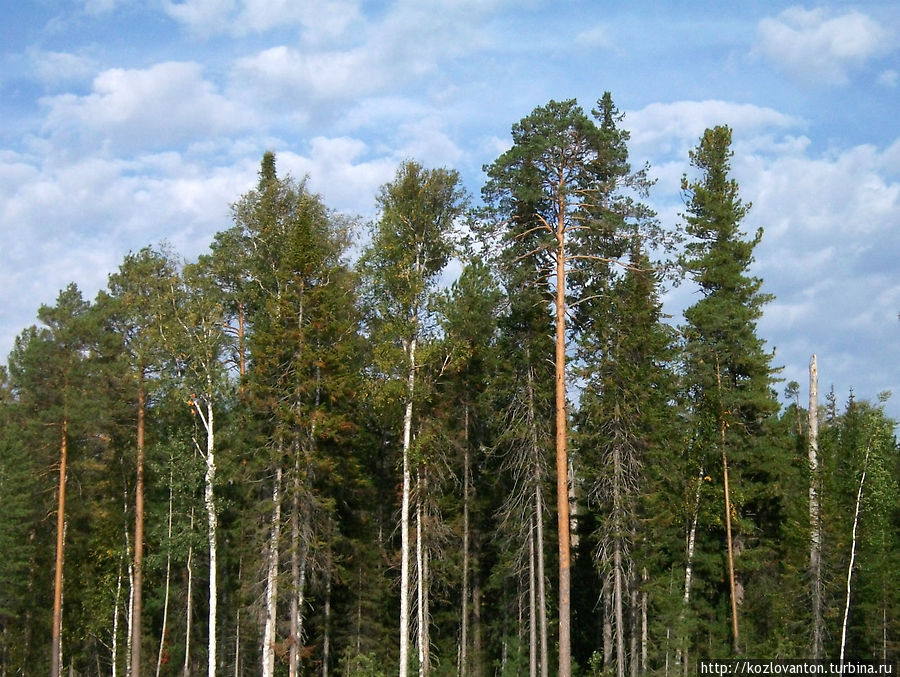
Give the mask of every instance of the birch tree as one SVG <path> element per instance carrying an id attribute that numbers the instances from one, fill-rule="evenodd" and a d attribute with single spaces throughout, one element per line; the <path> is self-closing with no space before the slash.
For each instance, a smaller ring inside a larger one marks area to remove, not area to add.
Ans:
<path id="1" fill-rule="evenodd" d="M 363 255 L 363 267 L 370 286 L 370 329 L 374 341 L 385 347 L 381 357 L 383 371 L 398 383 L 403 383 L 399 395 L 403 408 L 401 435 L 401 556 L 399 634 L 399 675 L 408 676 L 410 651 L 412 545 L 411 536 L 411 499 L 416 468 L 411 454 L 417 389 L 417 352 L 428 329 L 428 302 L 443 270 L 454 251 L 454 232 L 467 202 L 456 172 L 443 169 L 426 169 L 411 160 L 401 165 L 393 181 L 383 186 L 378 196 L 380 216 L 372 229 L 372 243 Z"/>

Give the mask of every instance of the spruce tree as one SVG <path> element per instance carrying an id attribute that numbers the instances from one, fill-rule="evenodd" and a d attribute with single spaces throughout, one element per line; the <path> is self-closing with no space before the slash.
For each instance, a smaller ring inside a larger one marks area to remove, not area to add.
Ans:
<path id="1" fill-rule="evenodd" d="M 763 341 L 757 336 L 756 323 L 771 296 L 761 292 L 762 280 L 747 273 L 763 231 L 759 229 L 749 240 L 740 229 L 749 207 L 740 200 L 737 182 L 730 177 L 731 129 L 721 126 L 706 130 L 697 148 L 690 153 L 691 165 L 699 175 L 692 180 L 682 178 L 687 210 L 684 215 L 688 240 L 682 261 L 688 275 L 698 285 L 702 298 L 685 311 L 684 372 L 690 399 L 696 461 L 706 476 L 722 478 L 718 524 L 724 524 L 728 567 L 723 577 L 729 584 L 732 652 L 740 653 L 739 611 L 746 587 L 753 584 L 741 566 L 759 540 L 761 524 L 754 524 L 751 515 L 766 514 L 759 485 L 774 479 L 770 474 L 776 471 L 767 447 L 765 421 L 779 409 L 772 391 L 774 369 Z"/>

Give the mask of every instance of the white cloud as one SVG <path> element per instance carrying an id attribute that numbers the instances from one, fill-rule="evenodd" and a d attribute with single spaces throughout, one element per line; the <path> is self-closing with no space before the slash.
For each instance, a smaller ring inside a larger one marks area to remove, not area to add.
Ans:
<path id="1" fill-rule="evenodd" d="M 32 66 L 32 70 L 39 81 L 49 86 L 88 82 L 96 71 L 96 64 L 93 58 L 80 54 L 66 52 L 44 51 L 33 49 L 28 53 Z"/>
<path id="2" fill-rule="evenodd" d="M 850 74 L 870 60 L 896 50 L 896 43 L 889 31 L 869 16 L 854 10 L 835 16 L 823 9 L 808 10 L 798 7 L 792 7 L 783 11 L 775 18 L 765 18 L 758 24 L 756 51 L 766 57 L 776 68 L 801 81 L 822 84 L 845 84 Z"/>
<path id="3" fill-rule="evenodd" d="M 687 157 L 687 150 L 695 146 L 706 128 L 721 124 L 727 124 L 735 131 L 735 135 L 754 133 L 758 136 L 760 132 L 769 129 L 784 129 L 800 126 L 801 120 L 767 107 L 716 100 L 653 103 L 640 110 L 626 113 L 625 126 L 631 133 L 630 151 L 635 158 L 655 157 L 676 155 L 679 159 Z"/>
<path id="4" fill-rule="evenodd" d="M 184 62 L 166 62 L 141 70 L 112 69 L 100 73 L 93 81 L 93 92 L 84 96 L 68 94 L 44 98 L 42 102 L 48 109 L 43 130 L 54 137 L 62 137 L 68 141 L 85 143 L 108 150 L 159 149 L 183 142 L 190 142 L 251 127 L 255 121 L 252 114 L 218 93 L 214 85 L 203 78 L 201 65 Z"/>
<path id="5" fill-rule="evenodd" d="M 613 49 L 615 45 L 611 32 L 608 26 L 604 24 L 600 24 L 587 28 L 576 35 L 575 40 L 575 44 L 581 47 L 605 49 Z"/>

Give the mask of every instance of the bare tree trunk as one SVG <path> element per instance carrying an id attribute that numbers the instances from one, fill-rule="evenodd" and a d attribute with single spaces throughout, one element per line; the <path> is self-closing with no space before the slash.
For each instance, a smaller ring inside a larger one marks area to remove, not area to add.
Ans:
<path id="1" fill-rule="evenodd" d="M 425 538 L 425 508 L 424 503 L 427 490 L 427 477 L 424 470 L 420 469 L 417 473 L 416 512 L 416 535 L 418 614 L 417 633 L 418 637 L 419 677 L 427 677 L 430 669 L 430 631 L 429 576 L 428 578 L 429 558 Z"/>
<path id="2" fill-rule="evenodd" d="M 240 621 L 241 611 L 241 607 L 238 605 L 236 613 L 235 624 L 235 637 L 234 660 L 234 677 L 239 677 L 243 673 L 241 661 L 241 625 Z M 241 587 L 243 558 L 241 554 L 239 557 L 238 580 L 238 591 Z"/>
<path id="3" fill-rule="evenodd" d="M 567 440 L 567 426 L 565 368 L 566 329 L 565 272 L 566 255 L 565 250 L 565 226 L 566 210 L 564 204 L 560 204 L 556 234 L 557 239 L 555 308 L 556 312 L 555 365 L 556 429 L 556 454 L 559 572 L 559 657 L 558 677 L 571 677 L 571 649 L 570 628 L 571 610 L 570 533 Z M 559 186 L 560 203 L 565 201 L 563 186 Z"/>
<path id="4" fill-rule="evenodd" d="M 303 594 L 301 590 L 301 558 L 305 560 L 305 552 L 301 554 L 300 533 L 300 452 L 298 447 L 295 451 L 295 458 L 291 507 L 291 577 L 293 590 L 290 606 L 290 631 L 289 676 L 295 677 L 299 676 L 300 646 L 302 641 L 300 627 L 300 619 Z"/>
<path id="5" fill-rule="evenodd" d="M 686 560 L 683 593 L 683 602 L 678 621 L 679 642 L 676 649 L 675 664 L 678 669 L 682 664 L 682 655 L 684 652 L 684 667 L 683 674 L 687 675 L 687 647 L 689 639 L 684 633 L 682 626 L 685 615 L 689 607 L 693 575 L 693 564 L 702 486 L 705 477 L 703 468 L 701 468 L 698 475 L 691 526 L 687 537 L 686 550 Z"/>
<path id="6" fill-rule="evenodd" d="M 132 637 L 131 656 L 131 677 L 140 677 L 141 673 L 142 603 L 143 545 L 144 517 L 144 444 L 145 412 L 146 408 L 143 367 L 138 372 L 139 380 L 137 406 L 137 475 L 135 505 L 134 583 L 133 588 L 134 597 L 133 608 L 133 616 L 131 626 Z"/>
<path id="7" fill-rule="evenodd" d="M 117 677 L 118 661 L 118 640 L 119 618 L 119 604 L 121 595 L 122 583 L 122 561 L 120 555 L 117 577 L 117 582 L 114 606 L 113 625 L 111 643 L 111 677 Z"/>
<path id="8" fill-rule="evenodd" d="M 544 506 L 542 492 L 542 485 L 543 479 L 537 428 L 534 395 L 534 375 L 530 363 L 530 350 L 525 354 L 529 364 L 527 372 L 527 413 L 529 429 L 531 437 L 533 471 L 534 475 L 534 503 L 536 538 L 536 555 L 538 594 L 538 617 L 540 632 L 540 665 L 541 677 L 548 677 L 549 671 L 549 651 L 546 590 L 545 557 L 543 530 L 543 520 Z"/>
<path id="9" fill-rule="evenodd" d="M 813 640 L 812 659 L 821 659 L 824 651 L 824 618 L 823 614 L 824 592 L 821 565 L 822 529 L 818 493 L 818 422 L 817 359 L 815 354 L 810 358 L 809 371 L 808 448 L 810 477 L 809 492 L 810 544 L 810 574 L 812 590 Z"/>
<path id="10" fill-rule="evenodd" d="M 603 652 L 603 659 L 604 671 L 608 672 L 612 666 L 613 648 L 614 644 L 613 640 L 612 601 L 608 584 L 604 584 L 601 594 L 602 600 L 603 617 L 602 628 Z"/>
<path id="11" fill-rule="evenodd" d="M 733 642 L 732 649 L 734 654 L 739 654 L 739 633 L 736 584 L 734 569 L 734 547 L 732 535 L 731 507 L 726 444 L 726 424 L 724 412 L 720 412 L 719 418 L 720 438 L 723 467 L 723 476 L 725 507 L 725 515 L 729 580 L 731 599 L 731 609 Z M 717 354 L 716 359 L 716 373 L 718 390 L 721 394 L 721 374 Z"/>
<path id="12" fill-rule="evenodd" d="M 55 568 L 53 619 L 51 651 L 51 677 L 60 677 L 61 671 L 61 650 L 62 602 L 64 550 L 66 484 L 67 474 L 67 447 L 68 419 L 64 416 L 61 426 L 60 443 L 60 459 L 58 493 L 56 559 Z"/>
<path id="13" fill-rule="evenodd" d="M 407 387 L 407 399 L 404 417 L 403 432 L 403 451 L 401 522 L 401 557 L 399 666 L 399 677 L 408 677 L 410 608 L 409 610 L 410 562 L 411 552 L 409 530 L 411 480 L 410 457 L 414 386 L 415 382 L 415 359 L 416 341 L 414 337 L 408 344 L 409 369 Z"/>
<path id="14" fill-rule="evenodd" d="M 648 594 L 645 588 L 641 590 L 641 649 L 640 672 L 642 675 L 647 673 L 648 667 L 648 649 L 649 645 L 648 636 L 648 618 L 647 614 L 648 606 Z M 645 585 L 649 579 L 646 567 L 642 571 L 642 580 Z"/>
<path id="15" fill-rule="evenodd" d="M 468 677 L 468 652 L 469 588 L 469 556 L 470 526 L 469 522 L 470 498 L 471 451 L 469 444 L 469 405 L 468 400 L 464 406 L 463 445 L 463 560 L 461 600 L 460 641 L 458 672 L 459 677 Z"/>
<path id="16" fill-rule="evenodd" d="M 215 459 L 215 430 L 211 380 L 207 378 L 207 393 L 205 397 L 205 416 L 200 407 L 201 402 L 194 400 L 194 409 L 203 424 L 206 434 L 204 502 L 208 524 L 207 537 L 209 552 L 208 613 L 208 663 L 207 667 L 208 677 L 215 677 L 217 658 L 217 530 L 218 522 L 214 494 L 216 468 Z"/>
<path id="17" fill-rule="evenodd" d="M 273 503 L 268 554 L 266 596 L 266 609 L 262 657 L 262 677 L 273 677 L 275 666 L 276 621 L 277 615 L 279 552 L 279 547 L 281 523 L 281 493 L 282 471 L 280 457 L 276 467 L 276 475 L 273 487 L 272 502 Z"/>
<path id="18" fill-rule="evenodd" d="M 529 552 L 528 576 L 529 600 L 529 677 L 537 677 L 537 607 L 536 594 L 535 531 L 534 517 L 529 522 L 528 538 Z"/>
<path id="19" fill-rule="evenodd" d="M 331 609 L 332 580 L 331 575 L 332 559 L 330 551 L 330 545 L 327 557 L 325 577 L 326 577 L 325 594 L 323 614 L 324 614 L 323 627 L 322 671 L 322 677 L 328 677 L 330 668 L 330 631 Z"/>
<path id="20" fill-rule="evenodd" d="M 623 509 L 622 489 L 624 481 L 624 475 L 622 455 L 620 442 L 613 440 L 613 530 L 613 606 L 615 629 L 616 663 L 616 677 L 624 677 L 626 668 L 625 645 L 625 633 L 623 607 L 624 603 L 624 570 L 622 537 L 623 531 Z"/>
<path id="21" fill-rule="evenodd" d="M 187 576 L 186 607 L 185 646 L 185 654 L 183 668 L 183 677 L 189 677 L 191 670 L 191 664 L 190 657 L 192 629 L 193 605 L 193 571 L 192 567 L 193 545 L 192 540 L 189 546 L 186 567 Z M 194 510 L 192 506 L 190 513 L 190 530 L 191 538 L 193 537 L 194 519 Z"/>
<path id="22" fill-rule="evenodd" d="M 155 675 L 159 677 L 166 640 L 169 602 L 170 593 L 171 567 L 171 546 L 173 514 L 173 483 L 174 475 L 173 460 L 170 455 L 169 497 L 168 504 L 167 535 L 167 549 L 165 583 L 162 627 L 160 635 L 160 641 L 157 659 Z"/>
<path id="23" fill-rule="evenodd" d="M 857 541 L 857 532 L 860 512 L 861 510 L 861 500 L 867 471 L 868 463 L 871 447 L 871 442 L 866 449 L 863 466 L 863 471 L 861 476 L 856 499 L 854 515 L 851 538 L 851 550 L 846 579 L 846 598 L 842 624 L 842 629 L 839 660 L 843 663 L 845 652 L 848 623 L 851 595 L 851 588 L 852 574 L 855 561 Z"/>

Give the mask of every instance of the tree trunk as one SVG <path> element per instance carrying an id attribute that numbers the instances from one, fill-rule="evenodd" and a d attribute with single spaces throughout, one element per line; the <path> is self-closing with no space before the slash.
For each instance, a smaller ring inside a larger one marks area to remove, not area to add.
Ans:
<path id="1" fill-rule="evenodd" d="M 333 564 L 329 545 L 329 551 L 327 557 L 325 574 L 326 580 L 324 605 L 322 663 L 322 677 L 328 677 L 330 672 L 330 655 L 331 651 L 330 647 L 331 643 L 330 632 L 332 583 L 331 574 L 331 568 Z"/>
<path id="2" fill-rule="evenodd" d="M 815 354 L 810 358 L 809 371 L 808 447 L 810 479 L 809 490 L 810 552 L 810 577 L 812 589 L 813 638 L 812 659 L 822 659 L 824 651 L 824 591 L 821 565 L 822 531 L 818 493 L 818 420 L 817 359 Z"/>
<path id="3" fill-rule="evenodd" d="M 556 430 L 556 454 L 559 572 L 559 658 L 558 677 L 571 677 L 571 654 L 570 621 L 571 616 L 570 527 L 569 507 L 565 367 L 566 330 L 565 315 L 566 311 L 565 290 L 565 219 L 566 213 L 563 186 L 559 186 L 560 201 L 556 234 L 557 239 L 555 308 L 556 312 L 555 366 Z"/>
<path id="4" fill-rule="evenodd" d="M 734 569 L 734 547 L 732 535 L 731 507 L 726 444 L 726 423 L 724 410 L 719 415 L 720 440 L 723 469 L 723 476 L 728 567 L 731 602 L 731 615 L 733 640 L 732 651 L 736 656 L 739 652 L 739 634 L 736 585 Z M 722 386 L 718 355 L 716 355 L 716 374 L 718 391 L 721 395 Z"/>
<path id="5" fill-rule="evenodd" d="M 409 598 L 410 594 L 410 557 L 411 553 L 409 529 L 411 481 L 410 457 L 414 386 L 415 382 L 415 360 L 416 340 L 414 337 L 408 344 L 409 367 L 405 410 L 403 427 L 401 529 L 401 567 L 400 602 L 399 677 L 408 677 L 409 642 L 410 636 L 409 628 L 410 620 Z"/>
<path id="6" fill-rule="evenodd" d="M 290 609 L 290 630 L 289 677 L 295 677 L 299 676 L 300 660 L 300 647 L 302 640 L 300 626 L 300 616 L 302 612 L 302 601 L 304 593 L 301 588 L 301 559 L 305 560 L 305 548 L 301 554 L 300 519 L 300 453 L 299 444 L 296 450 L 291 508 L 291 571 L 292 591 Z"/>
<path id="7" fill-rule="evenodd" d="M 622 489 L 624 475 L 621 449 L 619 442 L 614 440 L 613 445 L 613 557 L 613 608 L 615 628 L 616 668 L 616 677 L 624 677 L 626 668 L 624 615 L 623 610 L 624 584 L 622 535 L 623 531 L 622 518 L 623 513 L 622 498 Z"/>
<path id="8" fill-rule="evenodd" d="M 425 538 L 425 497 L 427 489 L 427 479 L 424 469 L 417 470 L 416 512 L 416 545 L 417 567 L 418 619 L 417 626 L 419 666 L 419 677 L 427 677 L 430 669 L 430 631 L 429 576 L 428 578 L 429 560 Z"/>
<path id="9" fill-rule="evenodd" d="M 192 558 L 193 554 L 193 544 L 191 540 L 189 546 L 186 567 L 187 579 L 186 602 L 185 649 L 183 672 L 183 677 L 189 677 L 191 670 L 191 665 L 190 656 L 192 627 L 193 605 L 193 592 L 192 588 L 193 580 Z M 193 537 L 194 519 L 194 511 L 192 506 L 190 513 L 190 530 L 191 538 Z"/>
<path id="10" fill-rule="evenodd" d="M 170 591 L 171 571 L 171 548 L 173 513 L 173 481 L 174 477 L 173 460 L 170 455 L 169 497 L 168 504 L 167 533 L 167 548 L 164 601 L 162 626 L 160 634 L 160 640 L 155 673 L 156 677 L 159 677 L 162 663 L 166 640 Z"/>
<path id="11" fill-rule="evenodd" d="M 67 445 L 68 421 L 65 415 L 61 423 L 60 446 L 60 459 L 58 493 L 57 532 L 54 592 L 53 621 L 51 651 L 51 677 L 60 677 L 61 671 L 61 640 L 64 549 L 66 484 L 67 474 Z"/>
<path id="12" fill-rule="evenodd" d="M 535 530 L 534 517 L 529 522 L 528 537 L 529 553 L 528 576 L 529 598 L 529 677 L 537 677 L 537 612 L 536 589 L 536 566 Z"/>
<path id="13" fill-rule="evenodd" d="M 463 445 L 463 562 L 461 600 L 460 644 L 458 672 L 459 677 L 468 677 L 468 652 L 469 588 L 469 568 L 470 514 L 470 457 L 471 452 L 469 444 L 469 405 L 468 400 L 464 406 Z"/>
<path id="14" fill-rule="evenodd" d="M 538 593 L 538 617 L 540 632 L 540 665 L 541 677 L 548 677 L 549 671 L 549 651 L 547 611 L 544 539 L 543 534 L 543 518 L 544 508 L 542 492 L 542 485 L 543 479 L 537 428 L 534 398 L 534 376 L 530 361 L 530 351 L 526 350 L 526 358 L 528 362 L 527 379 L 527 386 L 528 422 L 531 438 L 533 472 L 534 470 L 534 504 L 536 535 L 536 554 Z"/>
<path id="15" fill-rule="evenodd" d="M 215 438 L 211 383 L 207 383 L 210 387 L 206 402 L 206 416 L 204 422 L 207 434 L 205 490 L 204 499 L 208 522 L 209 572 L 208 595 L 208 677 L 215 677 L 217 660 L 217 514 L 214 497 L 214 487 L 216 470 L 215 457 Z"/>
<path id="16" fill-rule="evenodd" d="M 277 615 L 279 552 L 279 547 L 281 523 L 281 499 L 280 495 L 282 476 L 281 459 L 278 459 L 272 497 L 272 513 L 267 567 L 266 608 L 262 656 L 262 677 L 273 677 L 275 668 L 276 620 Z"/>
<path id="17" fill-rule="evenodd" d="M 843 663 L 845 652 L 848 623 L 851 595 L 851 588 L 852 574 L 855 561 L 857 541 L 857 532 L 861 507 L 861 500 L 866 476 L 869 457 L 871 448 L 871 444 L 869 444 L 866 449 L 863 466 L 863 470 L 861 476 L 856 499 L 851 538 L 851 550 L 846 579 L 846 598 L 842 624 L 842 629 L 839 661 Z"/>
<path id="18" fill-rule="evenodd" d="M 145 408 L 146 410 L 143 367 L 138 372 L 137 425 L 137 475 L 135 505 L 135 527 L 133 605 L 131 653 L 131 677 L 141 677 L 141 648 L 142 626 L 141 622 L 142 608 L 142 593 L 144 510 L 144 448 Z"/>
<path id="19" fill-rule="evenodd" d="M 705 475 L 702 467 L 698 475 L 691 526 L 688 533 L 686 547 L 686 558 L 682 608 L 679 614 L 678 623 L 678 645 L 676 650 L 675 663 L 677 668 L 682 665 L 682 654 L 685 653 L 683 674 L 687 675 L 687 660 L 686 656 L 689 639 L 682 627 L 689 606 L 693 576 L 693 565 L 700 504 L 701 492 Z"/>
<path id="20" fill-rule="evenodd" d="M 120 555 L 117 577 L 117 582 L 114 606 L 113 625 L 111 643 L 111 677 L 118 677 L 117 669 L 118 667 L 118 639 L 119 617 L 119 604 L 121 595 L 122 583 L 122 560 Z"/>

